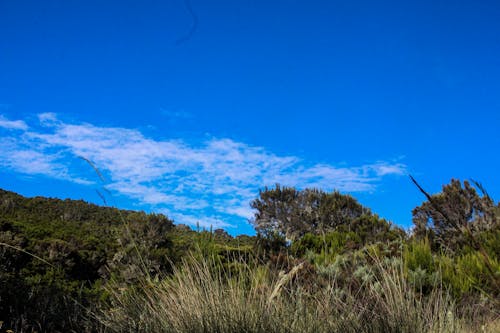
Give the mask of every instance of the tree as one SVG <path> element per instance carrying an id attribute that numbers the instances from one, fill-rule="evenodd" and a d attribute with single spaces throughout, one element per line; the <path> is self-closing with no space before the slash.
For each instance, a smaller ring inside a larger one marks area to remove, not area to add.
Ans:
<path id="1" fill-rule="evenodd" d="M 337 191 L 328 193 L 315 189 L 307 189 L 300 191 L 292 187 L 281 187 L 278 183 L 274 189 L 265 188 L 259 192 L 259 197 L 250 204 L 257 211 L 252 222 L 257 232 L 263 236 L 272 237 L 278 234 L 292 240 L 302 236 L 307 233 L 319 234 L 334 230 L 341 225 L 348 225 L 357 218 L 363 215 L 371 215 L 370 211 L 357 202 L 352 196 L 342 194 Z"/>
<path id="2" fill-rule="evenodd" d="M 459 249 L 465 245 L 474 245 L 474 235 L 481 231 L 487 230 L 499 225 L 499 219 L 498 208 L 480 184 L 474 181 L 474 184 L 483 196 L 478 194 L 475 187 L 471 185 L 467 180 L 462 183 L 458 180 L 452 179 L 450 184 L 444 185 L 440 194 L 428 195 L 412 176 L 411 179 L 426 196 L 427 200 L 413 210 L 414 235 L 418 238 L 428 237 L 432 242 L 440 247 L 454 251 Z"/>

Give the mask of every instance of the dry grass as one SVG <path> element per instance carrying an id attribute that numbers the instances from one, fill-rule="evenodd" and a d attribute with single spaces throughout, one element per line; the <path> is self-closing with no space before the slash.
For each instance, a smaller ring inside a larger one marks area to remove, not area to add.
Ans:
<path id="1" fill-rule="evenodd" d="M 407 283 L 401 264 L 389 264 L 376 261 L 374 279 L 363 286 L 359 291 L 353 292 L 339 288 L 334 281 L 310 293 L 293 277 L 300 273 L 301 265 L 294 267 L 287 273 L 274 274 L 269 268 L 238 263 L 231 270 L 225 269 L 210 260 L 189 260 L 175 270 L 174 274 L 161 280 L 145 279 L 139 287 L 126 289 L 109 288 L 112 295 L 112 307 L 98 315 L 107 332 L 229 332 L 399 332 L 466 332 L 477 331 L 477 327 L 472 326 L 471 321 L 457 317 L 454 304 L 446 292 L 438 290 L 425 297 L 418 293 Z M 499 327 L 498 322 L 492 322 L 481 327 L 484 332 L 495 332 Z"/>

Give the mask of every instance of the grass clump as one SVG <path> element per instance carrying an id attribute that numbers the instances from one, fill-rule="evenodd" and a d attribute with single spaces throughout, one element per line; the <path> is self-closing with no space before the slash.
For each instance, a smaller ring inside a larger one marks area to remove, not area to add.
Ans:
<path id="1" fill-rule="evenodd" d="M 457 310 L 451 296 L 439 289 L 426 296 L 416 289 L 407 281 L 402 260 L 374 260 L 373 277 L 355 290 L 340 287 L 335 280 L 329 280 L 313 290 L 300 278 L 306 269 L 306 262 L 299 263 L 286 272 L 276 270 L 272 267 L 250 263 L 239 264 L 237 270 L 229 270 L 215 260 L 190 258 L 174 269 L 173 274 L 162 279 L 144 279 L 138 287 L 122 289 L 110 285 L 111 307 L 98 316 L 107 331 L 116 332 L 225 332 L 431 332 L 466 332 L 465 319 L 457 317 Z"/>

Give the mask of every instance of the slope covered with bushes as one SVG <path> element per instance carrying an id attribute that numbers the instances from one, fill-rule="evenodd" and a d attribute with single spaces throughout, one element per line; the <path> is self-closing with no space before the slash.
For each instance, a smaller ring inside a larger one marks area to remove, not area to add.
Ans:
<path id="1" fill-rule="evenodd" d="M 165 216 L 98 206 L 79 201 L 23 197 L 11 192 L 0 191 L 0 330 L 12 329 L 17 332 L 281 332 L 471 332 L 480 328 L 493 332 L 500 329 L 498 318 L 500 314 L 500 207 L 478 186 L 452 181 L 439 194 L 429 195 L 423 190 L 426 200 L 413 211 L 415 227 L 409 234 L 373 213 L 350 196 L 307 189 L 302 191 L 285 187 L 265 188 L 251 205 L 255 210 L 254 225 L 258 235 L 233 237 L 222 230 L 192 230 L 186 226 L 176 225 Z"/>

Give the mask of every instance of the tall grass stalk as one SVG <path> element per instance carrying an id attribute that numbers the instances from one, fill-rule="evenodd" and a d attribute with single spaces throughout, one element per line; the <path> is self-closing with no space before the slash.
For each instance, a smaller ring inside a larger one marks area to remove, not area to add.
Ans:
<path id="1" fill-rule="evenodd" d="M 426 298 L 414 289 L 407 281 L 401 264 L 387 264 L 380 261 L 376 263 L 376 278 L 354 292 L 340 289 L 334 280 L 312 292 L 294 275 L 300 274 L 300 266 L 293 268 L 287 273 L 276 274 L 270 267 L 239 263 L 228 269 L 211 259 L 184 260 L 171 276 L 156 280 L 145 278 L 138 287 L 127 289 L 116 289 L 111 285 L 109 291 L 112 296 L 111 308 L 98 316 L 106 331 L 119 332 L 249 332 L 433 332 L 467 332 L 461 319 L 457 318 L 454 304 L 443 290 L 437 290 Z"/>
<path id="2" fill-rule="evenodd" d="M 374 258 L 376 272 L 375 279 L 368 287 L 375 304 L 376 312 L 372 314 L 374 318 L 372 327 L 381 332 L 459 332 L 463 330 L 462 323 L 457 317 L 455 305 L 450 295 L 441 287 L 434 288 L 430 295 L 424 296 L 421 291 L 410 284 L 406 276 L 403 261 L 397 257 L 382 263 L 378 258 Z"/>

